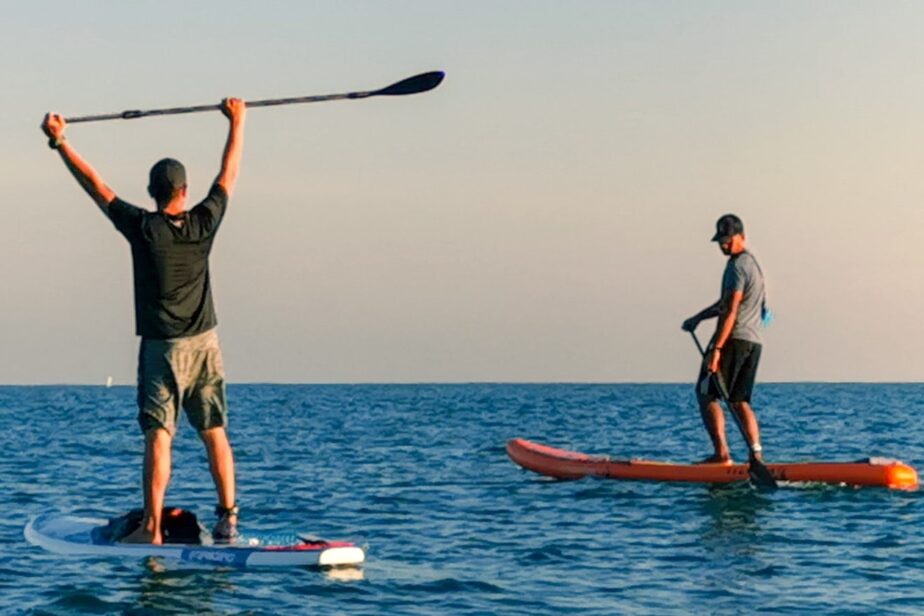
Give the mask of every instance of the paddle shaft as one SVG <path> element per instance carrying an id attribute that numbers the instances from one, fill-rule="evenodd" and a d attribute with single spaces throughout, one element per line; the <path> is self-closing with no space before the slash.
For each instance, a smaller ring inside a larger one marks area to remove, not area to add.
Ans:
<path id="1" fill-rule="evenodd" d="M 724 382 L 720 373 L 716 372 L 710 374 L 713 380 L 719 393 L 719 397 L 728 409 L 750 450 L 751 445 L 748 441 L 748 436 L 742 421 L 729 399 L 729 394 Z M 749 463 L 752 468 L 760 469 L 756 475 L 769 486 L 776 488 L 776 482 L 766 465 L 752 456 Z M 695 333 L 695 331 L 689 331 L 700 353 L 701 357 L 706 358 L 706 352 Z"/>
<path id="2" fill-rule="evenodd" d="M 444 74 L 438 71 L 414 76 L 381 89 L 337 94 L 305 96 L 251 101 L 246 102 L 247 108 L 353 99 L 361 99 L 376 96 L 390 96 L 411 94 L 424 92 L 434 88 L 442 81 Z M 134 119 L 151 116 L 174 115 L 219 110 L 223 107 L 219 104 L 202 105 L 145 110 L 129 110 L 115 113 L 81 116 L 65 118 L 66 123 L 73 123 L 121 119 Z"/>
<path id="3" fill-rule="evenodd" d="M 84 122 L 99 121 L 118 119 L 134 119 L 151 116 L 175 115 L 209 111 L 216 111 L 221 109 L 221 105 L 217 104 L 204 105 L 147 110 L 130 110 L 114 113 L 73 117 L 64 119 L 69 124 Z M 312 96 L 278 99 L 271 99 L 245 102 L 247 108 L 301 103 L 318 102 L 355 98 L 363 98 L 375 95 L 375 92 L 359 92 L 347 94 Z"/>
<path id="4" fill-rule="evenodd" d="M 720 374 L 718 372 L 712 373 L 714 376 L 718 391 L 723 402 L 730 407 L 729 396 L 723 380 Z M 698 349 L 701 356 L 705 359 L 706 352 L 702 346 L 695 333 L 696 332 L 690 331 L 691 335 Z M 738 426 L 745 438 L 747 438 L 746 434 L 740 420 L 735 413 L 732 413 Z"/>

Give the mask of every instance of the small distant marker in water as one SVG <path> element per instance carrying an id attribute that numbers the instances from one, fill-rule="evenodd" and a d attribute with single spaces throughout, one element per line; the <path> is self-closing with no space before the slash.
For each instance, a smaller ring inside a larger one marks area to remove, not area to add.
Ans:
<path id="1" fill-rule="evenodd" d="M 113 378 L 112 376 L 108 376 L 106 382 L 106 387 L 109 388 L 112 386 L 113 382 Z"/>

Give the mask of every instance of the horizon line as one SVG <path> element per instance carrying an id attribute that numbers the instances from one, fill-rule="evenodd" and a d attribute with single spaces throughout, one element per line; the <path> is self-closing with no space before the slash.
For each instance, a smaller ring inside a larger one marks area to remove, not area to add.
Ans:
<path id="1" fill-rule="evenodd" d="M 436 385 L 455 386 L 478 385 L 652 385 L 694 385 L 693 381 L 576 381 L 555 380 L 543 381 L 518 380 L 502 381 L 486 380 L 484 381 L 313 381 L 300 382 L 280 381 L 257 381 L 225 382 L 229 386 L 413 386 Z M 924 380 L 918 381 L 806 380 L 794 380 L 792 381 L 769 381 L 757 383 L 759 386 L 772 385 L 892 385 L 911 385 L 924 384 Z M 55 382 L 51 383 L 0 383 L 0 388 L 27 387 L 98 387 L 106 389 L 120 387 L 137 387 L 136 383 L 114 383 L 110 385 L 103 383 Z"/>

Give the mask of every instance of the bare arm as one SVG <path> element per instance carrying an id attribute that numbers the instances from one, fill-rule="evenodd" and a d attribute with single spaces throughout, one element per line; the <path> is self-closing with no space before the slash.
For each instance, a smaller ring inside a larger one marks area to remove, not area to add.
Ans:
<path id="1" fill-rule="evenodd" d="M 719 358 L 721 351 L 731 335 L 737 318 L 738 311 L 744 295 L 743 291 L 735 291 L 730 294 L 727 303 L 727 309 L 720 314 L 715 338 L 713 348 L 710 359 L 710 371 L 715 373 L 718 369 Z"/>
<path id="2" fill-rule="evenodd" d="M 707 319 L 714 318 L 720 315 L 721 310 L 722 300 L 720 299 L 713 304 L 707 307 L 695 315 L 685 320 L 681 328 L 686 331 L 694 331 L 701 321 Z"/>
<path id="3" fill-rule="evenodd" d="M 246 104 L 242 100 L 235 98 L 227 98 L 222 101 L 222 111 L 229 120 L 229 131 L 222 159 L 221 169 L 215 182 L 221 186 L 230 197 L 236 183 L 242 155 L 245 117 L 246 113 Z"/>
<path id="4" fill-rule="evenodd" d="M 62 160 L 68 169 L 80 185 L 100 208 L 104 211 L 117 196 L 90 164 L 86 162 L 64 138 L 66 123 L 63 117 L 59 114 L 47 113 L 41 126 L 43 131 L 49 139 L 49 144 L 56 148 Z"/>

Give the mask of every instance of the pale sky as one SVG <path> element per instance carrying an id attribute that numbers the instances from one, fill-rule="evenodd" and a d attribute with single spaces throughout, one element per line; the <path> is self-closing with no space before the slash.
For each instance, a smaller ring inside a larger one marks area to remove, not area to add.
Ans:
<path id="1" fill-rule="evenodd" d="M 37 125 L 47 110 L 76 115 L 218 102 L 224 96 L 258 99 L 372 89 L 427 70 L 446 70 L 444 85 L 424 95 L 250 110 L 240 180 L 212 254 L 212 279 L 228 378 L 232 382 L 421 382 L 524 381 L 683 382 L 696 375 L 696 350 L 679 323 L 717 298 L 724 259 L 710 239 L 717 216 L 732 211 L 743 217 L 751 246 L 767 275 L 776 321 L 766 334 L 761 381 L 920 381 L 924 372 L 924 289 L 921 282 L 924 120 L 924 2 L 503 1 L 113 2 L 3 2 L 0 24 L 0 192 L 3 196 L 3 240 L 0 244 L 0 383 L 134 383 L 136 361 L 129 248 L 49 150 Z M 192 199 L 204 196 L 217 171 L 227 121 L 217 113 L 71 125 L 67 138 L 122 198 L 152 208 L 145 191 L 147 170 L 157 159 L 171 155 L 187 164 Z"/>

